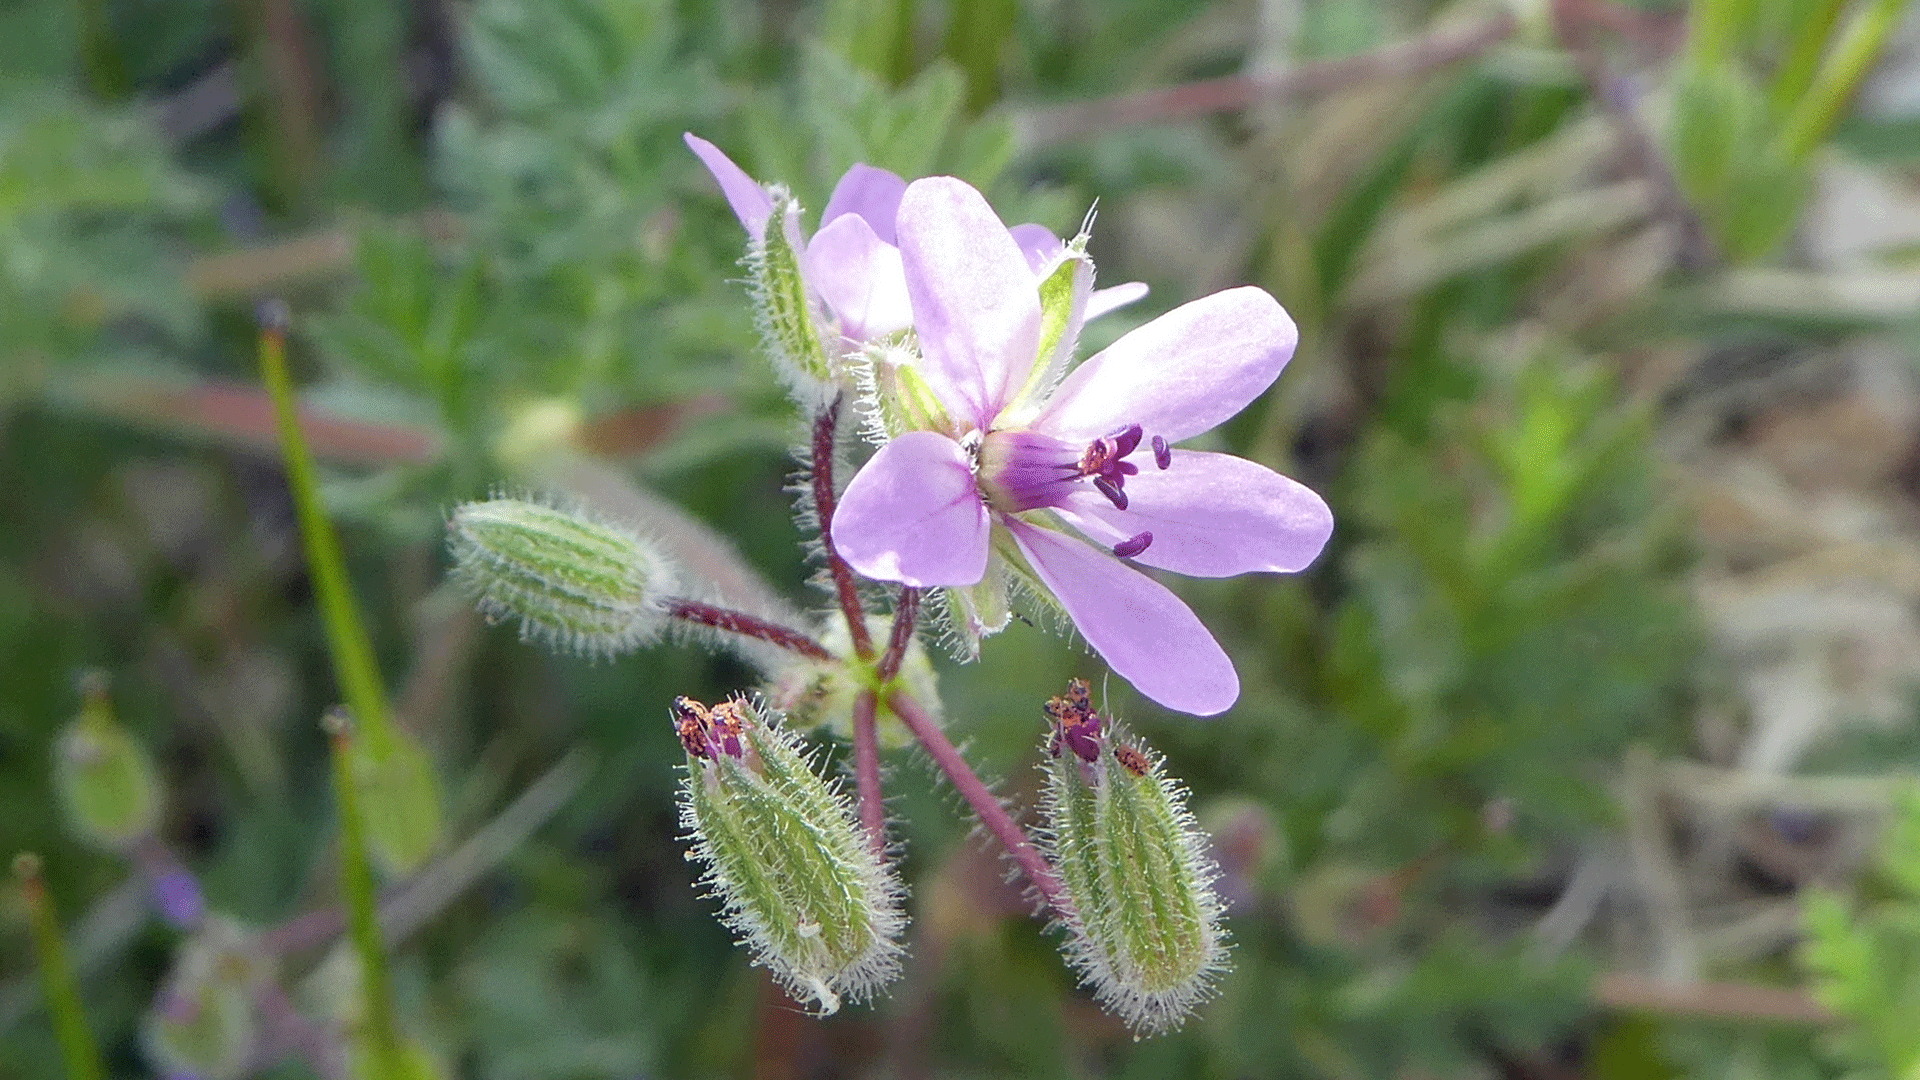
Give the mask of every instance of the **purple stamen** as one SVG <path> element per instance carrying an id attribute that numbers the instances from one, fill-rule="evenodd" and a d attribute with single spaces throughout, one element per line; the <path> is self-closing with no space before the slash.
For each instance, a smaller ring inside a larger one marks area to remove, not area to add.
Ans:
<path id="1" fill-rule="evenodd" d="M 1117 509 L 1124 510 L 1128 508 L 1128 498 L 1120 485 L 1103 476 L 1096 476 L 1093 481 L 1095 487 L 1114 504 Z"/>
<path id="2" fill-rule="evenodd" d="M 1133 424 L 1112 436 L 1115 448 L 1114 459 L 1123 458 L 1131 454 L 1138 446 L 1143 436 L 1143 428 L 1138 424 Z"/>
<path id="3" fill-rule="evenodd" d="M 1171 450 L 1164 436 L 1155 435 L 1151 441 L 1152 449 L 1157 467 L 1162 470 L 1168 469 L 1172 463 Z"/>
<path id="4" fill-rule="evenodd" d="M 1120 558 L 1131 558 L 1139 555 L 1150 547 L 1153 537 L 1151 531 L 1144 531 L 1114 546 L 1112 550 L 1114 555 Z"/>

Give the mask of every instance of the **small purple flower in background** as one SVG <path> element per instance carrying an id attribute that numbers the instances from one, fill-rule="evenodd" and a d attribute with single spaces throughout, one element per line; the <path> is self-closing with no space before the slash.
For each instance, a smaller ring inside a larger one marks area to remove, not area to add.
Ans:
<path id="1" fill-rule="evenodd" d="M 1269 387 L 1293 353 L 1298 331 L 1280 305 L 1263 290 L 1243 286 L 1191 302 L 1125 335 L 1053 386 L 1039 369 L 1044 319 L 1029 252 L 972 187 L 942 176 L 910 184 L 897 208 L 897 241 L 921 354 L 914 369 L 946 411 L 936 430 L 910 430 L 884 445 L 848 485 L 832 522 L 832 540 L 851 566 L 870 578 L 926 587 L 976 585 L 1007 540 L 1114 671 L 1161 705 L 1198 715 L 1217 715 L 1236 701 L 1240 685 L 1229 658 L 1191 610 L 1173 593 L 1123 560 L 1203 578 L 1301 570 L 1317 556 L 1332 531 L 1331 511 L 1313 491 L 1262 466 L 1230 455 L 1175 449 L 1174 444 L 1208 431 L 1237 413 Z"/>
<path id="2" fill-rule="evenodd" d="M 196 877 L 189 871 L 176 864 L 170 864 L 156 873 L 150 883 L 150 893 L 155 909 L 170 926 L 180 930 L 192 930 L 198 927 L 205 917 L 206 911 L 205 899 Z"/>

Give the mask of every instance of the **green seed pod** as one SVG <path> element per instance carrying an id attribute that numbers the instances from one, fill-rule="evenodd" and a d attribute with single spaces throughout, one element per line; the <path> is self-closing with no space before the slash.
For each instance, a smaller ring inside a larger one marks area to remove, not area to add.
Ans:
<path id="1" fill-rule="evenodd" d="M 406 732 L 395 730 L 388 739 L 355 738 L 350 748 L 352 773 L 357 785 L 368 850 L 378 864 L 388 872 L 402 875 L 420 867 L 438 844 L 443 826 L 441 793 L 439 779 L 424 749 Z"/>
<path id="2" fill-rule="evenodd" d="M 1227 967 L 1222 907 L 1212 884 L 1218 873 L 1207 853 L 1207 841 L 1187 807 L 1187 792 L 1166 773 L 1163 761 L 1090 706 L 1086 683 L 1075 679 L 1066 697 L 1052 699 L 1047 710 L 1054 724 L 1047 746 L 1043 844 L 1073 903 L 1074 913 L 1064 920 L 1066 958 L 1098 1000 L 1144 1038 L 1178 1028 Z"/>
<path id="3" fill-rule="evenodd" d="M 803 405 L 817 406 L 831 400 L 836 390 L 834 372 L 808 294 L 799 260 L 798 205 L 783 188 L 772 188 L 773 207 L 762 239 L 751 245 L 746 261 L 756 322 L 764 346 L 779 375 Z"/>
<path id="4" fill-rule="evenodd" d="M 614 655 L 654 641 L 666 621 L 663 599 L 673 588 L 670 566 L 656 548 L 630 532 L 564 510 L 525 500 L 500 498 L 460 505 L 449 520 L 449 541 L 457 574 L 474 591 L 479 609 L 491 619 L 512 618 L 520 622 L 523 637 L 538 637 L 557 647 L 590 655 Z"/>
<path id="5" fill-rule="evenodd" d="M 89 675 L 82 681 L 83 704 L 79 715 L 57 736 L 54 753 L 54 783 L 70 827 L 87 842 L 115 851 L 124 850 L 152 831 L 160 814 L 161 794 L 151 761 L 144 748 L 116 721 L 104 676 Z"/>
<path id="6" fill-rule="evenodd" d="M 689 856 L 707 867 L 703 883 L 721 903 L 723 921 L 796 999 L 814 999 L 822 1016 L 836 1012 L 843 998 L 863 1001 L 898 975 L 905 918 L 901 903 L 903 889 L 893 871 L 870 847 L 847 796 L 818 775 L 798 736 L 742 698 L 708 708 L 683 697 L 674 702 L 673 717 L 687 755 L 687 774 L 681 788 L 681 822 L 693 846 Z"/>
<path id="7" fill-rule="evenodd" d="M 252 1002 L 253 991 L 269 970 L 253 936 L 228 920 L 209 919 L 205 929 L 182 948 L 173 970 L 142 1024 L 142 1045 L 147 1057 L 161 1074 L 190 1074 L 206 1080 L 227 1080 L 242 1075 L 252 1063 L 259 1032 Z"/>

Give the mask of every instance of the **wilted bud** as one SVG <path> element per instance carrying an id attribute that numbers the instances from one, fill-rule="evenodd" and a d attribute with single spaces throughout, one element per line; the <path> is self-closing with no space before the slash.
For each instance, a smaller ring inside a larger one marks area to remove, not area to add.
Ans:
<path id="1" fill-rule="evenodd" d="M 771 191 L 774 203 L 763 237 L 751 246 L 747 259 L 751 295 L 763 344 L 780 375 L 804 404 L 816 405 L 832 398 L 835 379 L 799 262 L 798 205 L 784 189 L 776 188 Z"/>
<path id="2" fill-rule="evenodd" d="M 259 1033 L 252 1003 L 253 988 L 268 974 L 268 965 L 253 936 L 225 919 L 208 920 L 205 930 L 186 944 L 143 1023 L 142 1042 L 147 1056 L 161 1074 L 190 1074 L 206 1080 L 225 1080 L 242 1075 L 251 1064 Z"/>
<path id="3" fill-rule="evenodd" d="M 863 1000 L 897 976 L 905 918 L 901 905 L 902 888 L 890 867 L 870 849 L 848 797 L 818 775 L 798 736 L 765 718 L 756 706 L 739 698 L 709 708 L 683 697 L 672 708 L 673 722 L 687 752 L 687 775 L 682 786 L 681 821 L 693 845 L 690 856 L 706 866 L 705 884 L 722 903 L 722 918 L 790 994 L 815 1000 L 823 1016 L 837 1011 L 842 999 Z"/>
<path id="4" fill-rule="evenodd" d="M 104 676 L 92 673 L 82 679 L 83 704 L 80 713 L 58 736 L 55 746 L 54 782 L 71 828 L 88 842 L 113 850 L 123 850 L 153 830 L 160 812 L 160 793 L 152 765 L 144 748 L 116 721 Z"/>
<path id="5" fill-rule="evenodd" d="M 449 539 L 458 575 L 475 592 L 480 610 L 492 619 L 518 619 L 524 637 L 537 637 L 559 647 L 591 655 L 613 655 L 651 642 L 666 622 L 662 599 L 673 590 L 668 562 L 653 546 L 631 533 L 557 508 L 523 500 L 502 498 L 462 504 L 449 521 Z"/>
<path id="6" fill-rule="evenodd" d="M 1047 703 L 1052 726 L 1043 763 L 1048 779 L 1044 809 L 1048 853 L 1073 903 L 1065 955 L 1100 1002 L 1144 1037 L 1177 1028 L 1211 989 L 1226 965 L 1222 907 L 1212 885 L 1217 872 L 1207 853 L 1208 843 L 1187 807 L 1185 790 L 1165 773 L 1163 761 L 1146 750 L 1111 719 L 1093 712 L 1086 683 L 1075 679 L 1067 695 Z"/>
<path id="7" fill-rule="evenodd" d="M 842 740 L 852 740 L 852 711 L 855 697 L 867 686 L 849 660 L 817 661 L 802 658 L 783 664 L 765 691 L 770 704 L 785 715 L 787 726 L 800 731 L 812 731 L 824 726 Z M 934 668 L 923 645 L 915 638 L 905 650 L 897 677 L 901 686 L 937 720 L 942 717 Z M 898 749 L 913 744 L 912 735 L 881 700 L 876 709 L 879 744 L 886 749 Z M 844 616 L 836 615 L 819 641 L 839 659 L 855 656 Z M 891 630 L 891 619 L 877 615 L 868 618 L 868 628 L 875 642 L 885 642 Z"/>

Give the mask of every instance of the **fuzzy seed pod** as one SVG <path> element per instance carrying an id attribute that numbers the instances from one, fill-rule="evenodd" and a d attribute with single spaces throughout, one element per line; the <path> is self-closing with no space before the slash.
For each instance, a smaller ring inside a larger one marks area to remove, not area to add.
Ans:
<path id="1" fill-rule="evenodd" d="M 60 734 L 55 743 L 54 783 L 70 827 L 86 841 L 109 850 L 122 851 L 152 831 L 160 813 L 161 793 L 150 758 L 142 745 L 117 723 L 104 676 L 90 675 L 82 680 L 83 705 L 79 714 Z"/>
<path id="2" fill-rule="evenodd" d="M 1076 679 L 1065 697 L 1052 699 L 1046 710 L 1054 726 L 1047 743 L 1044 845 L 1076 909 L 1066 923 L 1066 958 L 1098 1000 L 1144 1038 L 1178 1028 L 1199 1002 L 1210 995 L 1227 962 L 1221 903 L 1212 885 L 1218 873 L 1207 853 L 1207 841 L 1187 807 L 1186 790 L 1165 772 L 1164 761 L 1091 707 L 1087 685 Z"/>
<path id="3" fill-rule="evenodd" d="M 831 399 L 835 391 L 835 377 L 801 270 L 797 203 L 783 188 L 772 188 L 773 206 L 763 237 L 750 247 L 746 261 L 757 328 L 769 357 L 780 376 L 803 405 L 816 406 Z"/>
<path id="4" fill-rule="evenodd" d="M 836 1012 L 843 999 L 866 1000 L 898 974 L 905 917 L 901 904 L 903 889 L 893 871 L 869 846 L 848 797 L 818 774 L 799 737 L 744 699 L 727 700 L 709 709 L 684 697 L 675 700 L 672 718 L 687 754 L 687 774 L 681 790 L 681 823 L 693 845 L 688 857 L 707 867 L 703 883 L 722 904 L 721 919 L 796 999 L 814 999 L 822 1016 Z"/>
<path id="5" fill-rule="evenodd" d="M 656 548 L 629 532 L 561 509 L 520 499 L 498 498 L 459 506 L 449 520 L 449 541 L 458 576 L 474 591 L 479 609 L 491 619 L 517 618 L 524 637 L 539 637 L 555 647 L 590 655 L 615 655 L 653 641 L 666 621 L 661 599 L 672 591 L 671 569 Z"/>

